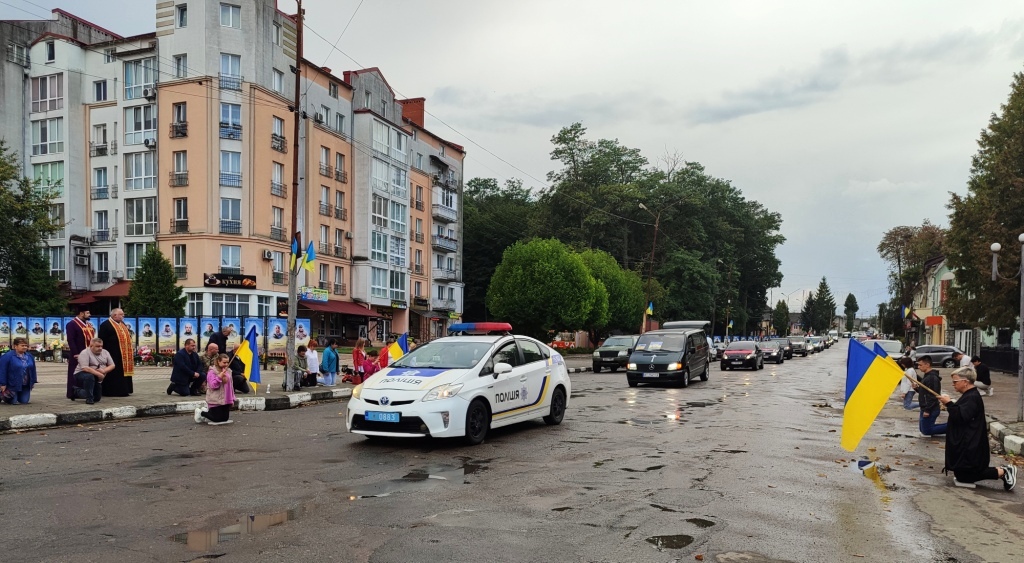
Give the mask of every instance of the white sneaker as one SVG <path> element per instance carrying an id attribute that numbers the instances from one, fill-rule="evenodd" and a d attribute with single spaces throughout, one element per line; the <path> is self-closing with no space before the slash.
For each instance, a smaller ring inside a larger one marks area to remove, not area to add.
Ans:
<path id="1" fill-rule="evenodd" d="M 994 389 L 990 386 L 988 390 L 987 391 L 987 396 L 993 396 L 994 394 Z"/>
<path id="2" fill-rule="evenodd" d="M 194 419 L 195 423 L 202 423 L 204 419 L 201 415 L 202 411 L 202 409 L 200 408 L 196 408 L 194 412 Z"/>

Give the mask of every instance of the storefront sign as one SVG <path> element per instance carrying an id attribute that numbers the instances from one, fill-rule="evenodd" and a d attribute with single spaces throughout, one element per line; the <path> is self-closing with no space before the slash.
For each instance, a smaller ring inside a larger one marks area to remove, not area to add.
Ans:
<path id="1" fill-rule="evenodd" d="M 308 286 L 300 286 L 299 291 L 299 300 L 327 302 L 329 293 L 327 290 Z"/>
<path id="2" fill-rule="evenodd" d="M 248 289 L 257 290 L 256 278 L 255 276 L 235 274 L 209 273 L 210 274 L 203 273 L 203 282 L 204 286 L 209 287 L 236 288 Z"/>
<path id="3" fill-rule="evenodd" d="M 455 312 L 449 312 L 448 314 L 448 318 L 451 319 L 456 319 L 460 318 L 460 317 L 459 313 Z"/>
<path id="4" fill-rule="evenodd" d="M 391 303 L 391 307 L 397 309 L 406 309 L 408 304 L 404 301 L 394 301 L 394 299 Z"/>
<path id="5" fill-rule="evenodd" d="M 429 308 L 430 304 L 428 298 L 418 297 L 414 297 L 413 302 L 413 306 L 416 308 L 420 308 L 425 309 Z"/>

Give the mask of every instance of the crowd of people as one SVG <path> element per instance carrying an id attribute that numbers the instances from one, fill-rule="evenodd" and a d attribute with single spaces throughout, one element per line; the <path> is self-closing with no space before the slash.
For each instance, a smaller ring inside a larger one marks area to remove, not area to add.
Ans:
<path id="1" fill-rule="evenodd" d="M 919 411 L 919 430 L 922 437 L 945 436 L 945 456 L 944 473 L 953 472 L 955 486 L 974 488 L 976 482 L 984 480 L 1001 480 L 1005 490 L 1010 491 L 1015 487 L 1017 471 L 1014 465 L 990 466 L 990 450 L 982 389 L 990 397 L 993 393 L 989 368 L 976 356 L 969 358 L 958 352 L 952 356 L 959 366 L 951 373 L 950 380 L 953 390 L 961 395 L 955 400 L 941 389 L 942 380 L 929 355 L 921 355 L 912 360 L 909 355 L 901 357 L 899 364 L 904 370 L 904 377 L 899 388 L 905 409 Z M 947 413 L 946 421 L 940 424 L 939 419 L 944 408 Z M 919 399 L 914 402 L 915 393 Z"/>

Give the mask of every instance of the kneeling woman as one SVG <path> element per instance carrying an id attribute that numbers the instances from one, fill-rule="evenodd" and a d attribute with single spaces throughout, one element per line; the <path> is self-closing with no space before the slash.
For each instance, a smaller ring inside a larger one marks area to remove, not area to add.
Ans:
<path id="1" fill-rule="evenodd" d="M 216 359 L 214 364 L 207 373 L 207 389 L 206 400 L 208 407 L 204 409 L 196 409 L 194 420 L 199 423 L 206 421 L 213 425 L 226 424 L 230 423 L 229 417 L 230 409 L 234 405 L 235 397 L 232 381 L 232 375 L 229 367 L 231 358 L 225 354 L 219 354 Z"/>

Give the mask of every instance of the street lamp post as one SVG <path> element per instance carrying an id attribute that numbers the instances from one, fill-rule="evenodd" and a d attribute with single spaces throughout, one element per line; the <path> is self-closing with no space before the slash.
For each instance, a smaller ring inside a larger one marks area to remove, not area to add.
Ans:
<path id="1" fill-rule="evenodd" d="M 653 271 L 654 259 L 659 226 L 660 224 L 660 218 L 661 210 L 656 215 L 648 209 L 645 204 L 641 202 L 638 206 L 655 218 L 653 241 L 646 287 L 645 300 L 649 302 L 645 304 L 643 322 L 641 329 L 641 335 L 645 332 L 648 324 L 646 311 L 650 302 L 651 282 Z"/>
<path id="2" fill-rule="evenodd" d="M 1018 272 L 1021 280 L 1019 322 L 1018 365 L 1018 405 L 1017 422 L 1024 422 L 1024 232 L 1018 236 L 1018 240 L 1021 244 L 1021 265 Z M 996 281 L 999 276 L 998 271 L 998 253 L 1001 249 L 1000 243 L 993 243 L 990 248 L 992 252 L 992 281 Z"/>

